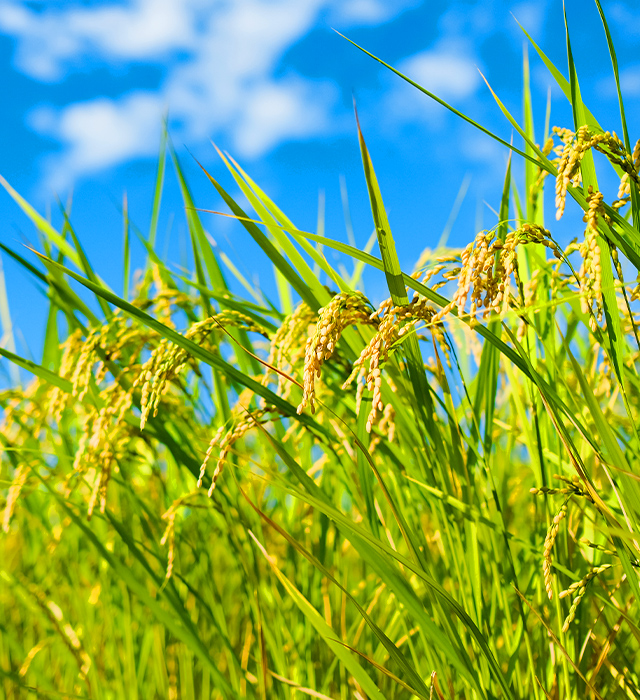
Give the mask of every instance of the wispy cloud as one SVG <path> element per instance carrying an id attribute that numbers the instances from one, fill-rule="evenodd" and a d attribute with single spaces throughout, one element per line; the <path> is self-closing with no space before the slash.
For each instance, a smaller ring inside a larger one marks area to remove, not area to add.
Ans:
<path id="1" fill-rule="evenodd" d="M 62 82 L 75 72 L 115 65 L 123 67 L 146 65 L 162 67 L 164 76 L 158 88 L 130 90 L 114 98 L 101 95 L 99 85 L 93 98 L 60 106 L 36 105 L 27 119 L 33 130 L 57 140 L 61 148 L 47 158 L 48 184 L 61 191 L 80 177 L 155 152 L 162 113 L 168 109 L 172 131 L 178 139 L 194 145 L 212 138 L 228 143 L 239 157 L 258 157 L 286 140 L 312 138 L 343 127 L 338 88 L 329 80 L 312 80 L 283 68 L 281 61 L 286 52 L 317 26 L 335 26 L 341 30 L 388 21 L 406 9 L 420 4 L 418 0 L 185 0 L 106 0 L 99 5 L 45 4 L 38 10 L 24 0 L 0 0 L 0 31 L 15 39 L 14 67 L 35 80 L 51 83 Z M 433 46 L 402 61 L 400 69 L 446 100 L 461 101 L 474 94 L 480 84 L 469 37 L 493 32 L 491 16 L 482 2 L 453 3 L 439 19 L 440 38 Z M 394 85 L 387 100 L 397 121 L 420 120 L 429 109 L 426 99 Z M 520 4 L 523 13 L 531 3 Z"/>
<path id="2" fill-rule="evenodd" d="M 515 18 L 526 30 L 531 35 L 535 38 L 540 34 L 543 28 L 546 16 L 547 2 L 543 0 L 536 0 L 536 2 L 527 1 L 518 3 L 512 7 L 511 12 Z M 518 37 L 524 39 L 523 35 Z"/>
<path id="3" fill-rule="evenodd" d="M 325 82 L 316 86 L 295 78 L 275 83 L 271 82 L 261 85 L 251 92 L 245 105 L 242 114 L 233 131 L 234 144 L 238 152 L 251 157 L 260 155 L 285 139 L 299 139 L 326 131 L 330 128 L 326 105 L 333 103 L 337 96 L 334 86 Z"/>
<path id="4" fill-rule="evenodd" d="M 636 3 L 620 2 L 614 2 L 607 10 L 608 15 L 610 16 L 614 23 L 618 25 L 622 30 L 622 36 L 632 36 L 636 37 L 640 32 L 640 11 Z"/>
<path id="5" fill-rule="evenodd" d="M 333 21 L 341 25 L 352 22 L 358 24 L 376 24 L 390 19 L 404 9 L 418 5 L 421 0 L 397 0 L 393 3 L 386 0 L 345 0 L 334 3 L 331 12 Z"/>
<path id="6" fill-rule="evenodd" d="M 128 6 L 108 5 L 89 7 L 71 7 L 38 11 L 21 2 L 5 2 L 0 5 L 0 30 L 19 39 L 15 60 L 17 68 L 32 77 L 44 81 L 58 81 L 64 78 L 67 71 L 85 60 L 87 56 L 127 61 L 158 59 L 177 49 L 186 49 L 194 37 L 194 27 L 197 8 L 193 2 L 180 3 L 175 0 L 138 0 Z"/>
<path id="7" fill-rule="evenodd" d="M 174 133 L 190 143 L 212 137 L 228 139 L 239 156 L 257 157 L 285 140 L 313 137 L 330 129 L 332 111 L 337 101 L 337 90 L 330 81 L 316 82 L 294 74 L 275 77 L 274 73 L 283 54 L 322 19 L 342 27 L 388 20 L 416 0 L 388 3 L 381 0 L 247 0 L 133 0 L 124 4 L 109 2 L 95 6 L 66 5 L 34 11 L 28 3 L 15 0 L 0 0 L 0 31 L 16 39 L 15 68 L 39 82 L 63 82 L 72 72 L 93 66 L 147 64 L 164 66 L 167 75 L 156 91 L 135 90 L 110 99 L 102 96 L 56 108 L 39 104 L 27 120 L 36 131 L 60 141 L 61 151 L 48 157 L 48 184 L 63 189 L 79 177 L 154 152 L 162 111 L 168 108 Z"/>
<path id="8" fill-rule="evenodd" d="M 626 67 L 620 71 L 620 85 L 623 95 L 628 98 L 640 96 L 640 63 Z M 617 99 L 617 91 L 615 81 L 613 75 L 609 75 L 597 81 L 597 88 L 600 94 L 611 99 Z"/>
<path id="9" fill-rule="evenodd" d="M 47 156 L 45 165 L 47 186 L 59 192 L 68 188 L 78 175 L 96 172 L 137 157 L 149 157 L 157 151 L 162 118 L 163 103 L 154 93 L 137 91 L 115 101 L 101 97 L 90 101 L 75 103 L 59 110 L 44 106 L 34 109 L 28 117 L 30 124 L 36 131 L 54 138 L 63 145 L 62 152 Z"/>
<path id="10" fill-rule="evenodd" d="M 473 58 L 466 52 L 465 48 L 453 45 L 440 47 L 419 53 L 401 63 L 400 70 L 431 92 L 447 100 L 466 98 L 475 92 L 480 82 L 478 70 Z"/>
<path id="11" fill-rule="evenodd" d="M 458 104 L 475 94 L 480 84 L 480 76 L 478 70 L 478 59 L 472 52 L 470 43 L 460 39 L 444 38 L 428 49 L 413 55 L 402 61 L 396 66 L 399 71 L 424 88 L 447 102 Z M 434 126 L 440 123 L 444 113 L 442 108 L 418 90 L 403 82 L 394 79 L 393 86 L 388 92 L 385 99 L 385 110 L 392 118 L 394 122 L 406 122 L 425 121 Z"/>

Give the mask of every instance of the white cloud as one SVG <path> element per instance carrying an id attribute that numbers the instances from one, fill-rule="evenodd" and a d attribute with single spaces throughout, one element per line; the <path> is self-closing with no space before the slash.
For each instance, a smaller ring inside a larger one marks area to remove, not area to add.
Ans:
<path id="1" fill-rule="evenodd" d="M 332 13 L 331 20 L 340 23 L 377 24 L 388 20 L 405 10 L 418 4 L 419 0 L 394 0 L 392 3 L 387 0 L 344 0 L 336 3 Z"/>
<path id="2" fill-rule="evenodd" d="M 640 96 L 640 64 L 625 67 L 620 73 L 620 87 L 624 97 L 636 97 Z M 604 97 L 613 98 L 617 99 L 617 92 L 613 74 L 598 80 L 597 87 L 598 93 Z"/>
<path id="3" fill-rule="evenodd" d="M 623 70 L 620 74 L 620 85 L 623 96 L 640 96 L 640 65 L 634 65 L 636 66 L 631 66 Z"/>
<path id="4" fill-rule="evenodd" d="M 546 13 L 546 3 L 541 0 L 534 2 L 522 2 L 514 6 L 511 11 L 514 17 L 531 36 L 535 38 L 542 31 Z M 525 39 L 525 34 L 520 34 L 519 38 Z"/>
<path id="5" fill-rule="evenodd" d="M 622 36 L 637 36 L 640 32 L 640 14 L 636 6 L 621 2 L 615 2 L 607 10 L 608 15 L 622 30 Z M 634 7 L 633 11 L 630 7 Z"/>
<path id="6" fill-rule="evenodd" d="M 333 91 L 330 86 L 313 87 L 299 80 L 277 83 L 267 83 L 252 91 L 241 118 L 234 127 L 233 136 L 237 151 L 249 157 L 259 155 L 285 139 L 299 139 L 322 132 L 329 127 L 325 104 L 332 102 Z"/>
<path id="7" fill-rule="evenodd" d="M 221 11 L 212 15 L 193 49 L 193 57 L 174 67 L 162 89 L 173 115 L 186 122 L 189 138 L 202 138 L 210 135 L 211 130 L 226 125 L 233 127 L 248 104 L 252 103 L 252 93 L 257 90 L 264 91 L 267 84 L 278 85 L 271 76 L 279 59 L 288 47 L 307 32 L 313 23 L 320 0 L 311 0 L 301 3 L 280 0 L 269 4 L 255 0 L 236 0 Z M 287 88 L 280 86 L 284 94 Z"/>
<path id="8" fill-rule="evenodd" d="M 37 130 L 58 140 L 63 146 L 62 153 L 49 158 L 47 166 L 47 184 L 56 191 L 64 190 L 72 186 L 76 177 L 95 172 L 136 157 L 151 156 L 157 151 L 160 133 L 163 104 L 154 93 L 133 92 L 117 102 L 104 98 L 73 104 L 61 110 L 45 106 L 35 109 L 29 116 L 30 123 Z"/>
<path id="9" fill-rule="evenodd" d="M 29 10 L 25 4 L 5 0 L 0 5 L 0 30 L 19 39 L 15 60 L 18 69 L 34 78 L 45 81 L 57 81 L 65 78 L 66 70 L 87 56 L 124 60 L 160 58 L 172 50 L 188 48 L 192 40 L 196 6 L 191 1 L 169 0 L 137 0 L 129 5 L 103 5 L 96 7 L 71 7 L 41 11 Z"/>
<path id="10" fill-rule="evenodd" d="M 474 62 L 463 50 L 459 51 L 454 46 L 450 46 L 418 53 L 402 62 L 398 69 L 426 89 L 447 101 L 452 100 L 462 100 L 474 93 L 478 86 L 480 81 L 478 70 Z"/>
<path id="11" fill-rule="evenodd" d="M 419 85 L 443 100 L 455 106 L 474 95 L 480 84 L 480 78 L 474 57 L 466 43 L 460 40 L 443 40 L 430 49 L 413 55 L 398 64 L 397 69 Z M 442 124 L 446 114 L 444 108 L 415 88 L 393 76 L 392 88 L 386 93 L 384 112 L 395 123 L 428 122 L 432 128 L 437 128 Z"/>
<path id="12" fill-rule="evenodd" d="M 184 12 L 184 5 L 174 0 L 140 0 L 136 4 L 129 6 L 104 6 L 89 10 L 84 8 L 71 13 L 67 20 L 70 24 L 70 31 L 105 54 L 125 58 L 142 58 L 152 56 L 159 56 L 172 49 L 185 48 L 193 37 L 192 28 L 193 6 L 190 12 Z"/>
<path id="13" fill-rule="evenodd" d="M 128 160 L 155 153 L 162 109 L 169 108 L 171 130 L 178 140 L 194 145 L 210 139 L 229 141 L 238 157 L 257 157 L 286 140 L 306 138 L 341 128 L 336 87 L 328 81 L 310 81 L 294 74 L 276 74 L 283 54 L 320 22 L 341 28 L 387 21 L 420 2 L 415 0 L 104 0 L 101 4 L 45 3 L 37 10 L 24 0 L 0 0 L 0 32 L 16 39 L 14 65 L 20 71 L 42 82 L 64 81 L 70 73 L 110 65 L 151 65 L 163 67 L 164 77 L 156 91 L 135 91 L 110 99 L 97 94 L 83 102 L 33 109 L 29 120 L 33 130 L 58 140 L 62 149 L 49 160 L 50 182 L 58 187 L 69 185 L 77 178 Z M 486 9 L 501 0 L 485 0 L 468 4 L 452 3 L 439 21 L 443 39 L 432 48 L 406 59 L 399 67 L 427 89 L 456 104 L 476 93 L 479 79 L 467 37 L 492 32 L 492 12 Z M 399 123 L 420 119 L 434 107 L 425 96 L 396 81 L 386 101 Z"/>

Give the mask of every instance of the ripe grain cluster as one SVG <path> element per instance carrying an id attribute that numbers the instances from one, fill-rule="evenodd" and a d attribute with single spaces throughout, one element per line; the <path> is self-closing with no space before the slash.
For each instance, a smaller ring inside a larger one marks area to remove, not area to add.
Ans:
<path id="1" fill-rule="evenodd" d="M 1 246 L 47 288 L 50 307 L 41 363 L 0 348 L 1 355 L 21 366 L 23 382 L 1 392 L 0 541 L 0 691 L 8 698 L 46 696 L 291 699 L 303 695 L 324 699 L 545 698 L 638 698 L 640 531 L 640 332 L 640 142 L 631 145 L 621 100 L 622 137 L 601 128 L 582 103 L 570 51 L 568 81 L 559 83 L 571 102 L 576 128 L 554 128 L 537 143 L 529 87 L 525 79 L 523 128 L 507 113 L 525 142 L 523 176 L 509 162 L 493 228 L 468 233 L 468 246 L 415 251 L 416 269 L 402 272 L 364 135 L 358 132 L 380 257 L 297 228 L 231 158 L 220 156 L 255 215 L 250 217 L 212 174 L 204 172 L 235 218 L 272 262 L 281 297 L 277 304 L 249 284 L 213 249 L 166 136 L 162 143 L 153 209 L 159 211 L 167 151 L 182 185 L 195 266 L 191 277 L 179 274 L 155 254 L 152 228 L 143 267 L 119 295 L 102 282 L 83 253 L 4 184 L 48 239 L 39 270 L 18 252 Z M 374 268 L 389 291 L 366 293 L 362 266 Z M 561 241 L 554 221 L 574 216 L 576 238 Z M 353 276 L 322 254 L 329 247 L 356 264 Z M 620 184 L 614 197 L 597 180 L 606 167 Z M 545 184 L 554 179 L 555 208 L 544 209 Z"/>

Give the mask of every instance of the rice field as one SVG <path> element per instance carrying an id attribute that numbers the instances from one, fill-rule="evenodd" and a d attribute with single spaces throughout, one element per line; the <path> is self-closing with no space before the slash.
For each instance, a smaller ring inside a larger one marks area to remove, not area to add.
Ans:
<path id="1" fill-rule="evenodd" d="M 495 98 L 523 145 L 512 145 L 487 132 L 511 152 L 501 192 L 495 192 L 493 229 L 469 232 L 467 247 L 417 250 L 414 269 L 402 271 L 365 135 L 356 127 L 378 246 L 364 251 L 326 236 L 299 230 L 234 159 L 218 152 L 238 191 L 232 195 L 203 167 L 212 188 L 208 210 L 224 209 L 259 245 L 275 273 L 280 298 L 271 301 L 217 256 L 167 133 L 162 141 L 145 265 L 132 275 L 125 245 L 123 291 L 111 290 L 87 258 L 69 220 L 59 231 L 4 180 L 2 184 L 41 233 L 42 250 L 1 249 L 47 290 L 48 318 L 38 362 L 0 348 L 3 357 L 20 368 L 22 382 L 1 391 L 0 541 L 0 696 L 17 698 L 155 698 L 379 700 L 639 698 L 640 424 L 640 143 L 629 139 L 615 53 L 599 0 L 619 96 L 621 126 L 600 125 L 583 102 L 568 39 L 568 79 L 531 39 L 532 53 L 547 67 L 572 107 L 573 124 L 534 126 L 526 60 L 521 123 Z M 183 197 L 194 269 L 183 275 L 156 253 L 155 223 L 162 204 L 165 167 L 175 168 Z M 364 268 L 374 268 L 389 292 L 374 306 L 363 282 Z M 553 228 L 563 215 L 575 222 L 575 240 L 559 242 Z M 599 190 L 598 175 L 612 168 L 620 188 L 610 195 Z M 350 275 L 330 263 L 324 251 L 335 250 L 352 268 Z"/>

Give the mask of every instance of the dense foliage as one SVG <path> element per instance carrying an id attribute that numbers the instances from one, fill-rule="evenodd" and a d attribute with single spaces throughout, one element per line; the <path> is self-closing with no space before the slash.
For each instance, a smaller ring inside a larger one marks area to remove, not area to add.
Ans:
<path id="1" fill-rule="evenodd" d="M 211 246 L 172 149 L 162 144 L 145 267 L 130 282 L 127 243 L 123 295 L 113 292 L 92 268 L 68 220 L 59 232 L 2 181 L 42 234 L 44 248 L 37 261 L 2 244 L 48 291 L 49 313 L 40 364 L 0 350 L 33 378 L 2 393 L 0 500 L 4 513 L 0 547 L 0 685 L 5 697 L 180 698 L 533 698 L 638 698 L 640 515 L 638 272 L 640 268 L 640 144 L 629 141 L 621 96 L 622 136 L 604 131 L 582 102 L 570 49 L 568 81 L 533 44 L 571 103 L 575 125 L 545 130 L 541 148 L 535 140 L 526 60 L 523 127 L 497 102 L 523 139 L 524 193 L 519 194 L 508 165 L 495 228 L 477 233 L 465 249 L 425 250 L 410 275 L 401 271 L 371 159 L 357 127 L 380 256 L 298 229 L 234 160 L 219 154 L 255 213 L 247 214 L 213 176 L 207 175 L 231 213 L 261 247 L 273 266 L 281 299 L 273 304 L 221 260 Z M 167 148 L 181 183 L 195 267 L 188 278 L 158 257 L 154 248 Z M 579 214 L 576 240 L 561 246 L 544 217 L 544 185 L 555 180 L 556 216 Z M 374 309 L 361 282 L 365 264 L 384 273 L 390 298 Z M 598 186 L 595 164 L 615 170 L 621 189 L 608 203 Z M 330 266 L 322 250 L 329 247 L 353 259 L 352 275 Z"/>

